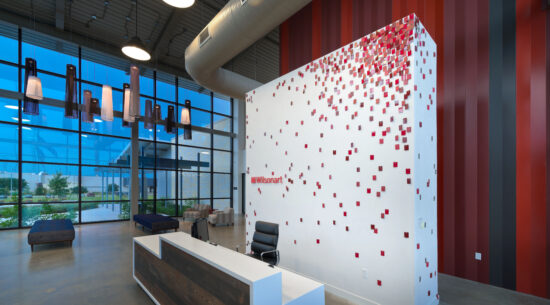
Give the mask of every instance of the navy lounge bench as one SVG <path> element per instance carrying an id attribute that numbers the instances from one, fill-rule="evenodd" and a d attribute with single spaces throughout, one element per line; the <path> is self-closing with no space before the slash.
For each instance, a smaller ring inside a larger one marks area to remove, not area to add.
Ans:
<path id="1" fill-rule="evenodd" d="M 179 221 L 170 217 L 166 216 L 151 214 L 138 214 L 133 217 L 135 224 L 139 223 L 143 228 L 147 228 L 151 230 L 153 234 L 159 231 L 162 231 L 174 229 L 176 232 L 179 227 Z"/>
<path id="2" fill-rule="evenodd" d="M 39 220 L 34 223 L 28 235 L 28 242 L 31 247 L 31 251 L 34 251 L 34 245 L 47 243 L 64 242 L 68 241 L 71 247 L 73 241 L 75 237 L 75 232 L 74 227 L 71 220 L 67 219 L 61 220 Z"/>

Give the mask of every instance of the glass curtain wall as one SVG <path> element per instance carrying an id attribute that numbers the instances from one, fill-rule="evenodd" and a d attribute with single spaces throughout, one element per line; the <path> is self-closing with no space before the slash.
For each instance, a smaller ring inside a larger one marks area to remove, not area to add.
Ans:
<path id="1" fill-rule="evenodd" d="M 65 118 L 63 108 L 39 104 L 39 115 L 28 115 L 19 110 L 22 101 L 0 97 L 0 229 L 31 226 L 38 219 L 70 219 L 76 223 L 128 220 L 130 216 L 129 188 L 130 180 L 131 128 L 122 127 L 121 119 L 115 117 L 113 122 L 104 122 L 97 116 L 92 124 L 76 119 Z M 155 213 L 173 216 L 182 215 L 186 208 L 197 202 L 211 205 L 215 210 L 232 206 L 232 139 L 228 134 L 233 132 L 232 100 L 209 92 L 198 92 L 198 86 L 187 79 L 143 68 L 140 75 L 141 113 L 144 113 L 145 101 L 150 100 L 161 107 L 162 119 L 166 117 L 169 106 L 173 106 L 178 122 L 185 99 L 189 99 L 192 105 L 191 116 L 193 126 L 202 127 L 201 131 L 193 130 L 193 140 L 184 140 L 182 128 L 178 134 L 167 133 L 163 125 L 155 125 L 152 130 L 145 129 L 143 123 L 139 122 L 139 143 L 140 213 Z M 113 110 L 122 111 L 122 89 L 124 83 L 129 83 L 129 61 L 111 56 L 10 25 L 0 24 L 0 89 L 24 93 L 24 61 L 27 56 L 37 60 L 38 75 L 42 81 L 44 97 L 64 100 L 66 64 L 77 66 L 79 103 L 82 103 L 82 92 L 89 89 L 94 97 L 101 99 L 102 84 L 107 84 L 113 87 Z"/>

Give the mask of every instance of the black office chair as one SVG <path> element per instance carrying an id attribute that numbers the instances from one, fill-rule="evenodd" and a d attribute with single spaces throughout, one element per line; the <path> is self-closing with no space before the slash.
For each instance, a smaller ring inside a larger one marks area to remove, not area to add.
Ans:
<path id="1" fill-rule="evenodd" d="M 209 240 L 208 224 L 207 219 L 208 218 L 200 218 L 195 220 L 192 226 L 191 233 L 192 237 L 199 239 L 205 242 Z"/>
<path id="2" fill-rule="evenodd" d="M 271 265 L 277 265 L 279 262 L 279 251 L 275 248 L 277 248 L 279 233 L 278 224 L 261 221 L 257 221 L 255 225 L 255 232 L 253 236 L 253 240 L 251 244 L 251 249 L 253 253 L 248 255 L 265 262 Z"/>

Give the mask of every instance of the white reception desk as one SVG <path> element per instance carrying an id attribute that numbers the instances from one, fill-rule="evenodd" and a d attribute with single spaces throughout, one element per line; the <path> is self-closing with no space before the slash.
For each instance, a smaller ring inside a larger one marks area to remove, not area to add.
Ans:
<path id="1" fill-rule="evenodd" d="M 156 304 L 217 304 L 292 305 L 324 305 L 324 285 L 279 267 L 270 267 L 268 264 L 218 245 L 218 246 L 192 238 L 188 233 L 177 232 L 134 238 L 133 277 Z"/>

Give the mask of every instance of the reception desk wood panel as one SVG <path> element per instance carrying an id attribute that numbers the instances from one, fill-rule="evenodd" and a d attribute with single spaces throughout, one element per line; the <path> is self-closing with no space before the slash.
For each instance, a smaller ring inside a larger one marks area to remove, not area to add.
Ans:
<path id="1" fill-rule="evenodd" d="M 250 289 L 249 285 L 238 280 L 204 262 L 203 262 L 165 242 L 161 240 L 162 258 L 156 256 L 139 244 L 135 244 L 134 254 L 135 276 L 156 300 L 159 304 L 183 304 L 187 305 L 202 304 L 221 305 L 225 304 L 236 305 L 250 304 Z"/>
<path id="2" fill-rule="evenodd" d="M 134 278 L 156 304 L 200 304 L 219 305 L 223 304 L 234 305 L 248 304 L 255 305 L 324 305 L 324 285 L 284 269 L 272 267 L 265 263 L 232 250 L 195 239 L 183 232 L 138 237 L 134 238 Z"/>

